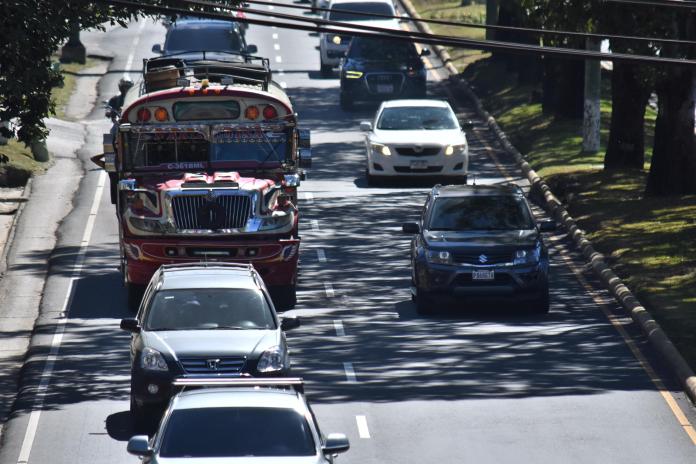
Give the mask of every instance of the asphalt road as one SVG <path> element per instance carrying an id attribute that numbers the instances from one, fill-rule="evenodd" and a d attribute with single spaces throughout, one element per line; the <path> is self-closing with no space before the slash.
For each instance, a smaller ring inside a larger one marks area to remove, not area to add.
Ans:
<path id="1" fill-rule="evenodd" d="M 297 312 L 303 319 L 303 327 L 288 334 L 295 371 L 308 381 L 307 391 L 324 432 L 345 432 L 353 445 L 339 463 L 463 463 L 694 463 L 696 447 L 689 434 L 696 415 L 625 314 L 596 285 L 561 233 L 550 236 L 552 305 L 548 317 L 518 315 L 514 304 L 448 310 L 428 318 L 418 316 L 409 297 L 408 237 L 400 234 L 400 223 L 416 219 L 428 186 L 402 184 L 378 188 L 367 187 L 364 177 L 363 135 L 358 130 L 359 121 L 372 118 L 374 106 L 347 113 L 338 106 L 338 80 L 319 77 L 318 38 L 304 32 L 250 26 L 247 36 L 272 63 L 277 81 L 285 83 L 304 126 L 313 129 L 314 166 L 301 189 L 302 227 L 301 274 Z M 126 463 L 138 461 L 124 450 L 130 432 L 128 407 L 129 376 L 128 335 L 118 330 L 119 319 L 128 315 L 118 270 L 118 234 L 114 211 L 102 186 L 106 177 L 88 163 L 89 156 L 101 152 L 101 136 L 110 126 L 97 108 L 86 121 L 90 136 L 79 154 L 87 169 L 71 214 L 63 223 L 41 303 L 41 316 L 24 373 L 22 391 L 4 435 L 0 464 Z M 101 100 L 111 96 L 122 73 L 138 68 L 153 44 L 163 40 L 164 28 L 150 21 L 82 35 L 89 50 L 114 54 L 111 71 L 100 83 Z M 471 167 L 480 182 L 499 182 L 520 176 L 508 156 L 500 152 L 480 119 L 470 131 Z M 449 99 L 437 60 L 431 60 L 430 94 Z M 462 119 L 476 118 L 470 109 L 460 107 Z"/>

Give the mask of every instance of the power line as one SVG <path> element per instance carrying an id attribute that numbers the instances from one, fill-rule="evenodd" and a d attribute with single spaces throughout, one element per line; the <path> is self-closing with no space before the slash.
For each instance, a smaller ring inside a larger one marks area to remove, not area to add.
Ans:
<path id="1" fill-rule="evenodd" d="M 602 0 L 605 2 L 614 3 L 631 4 L 635 5 L 656 6 L 665 6 L 670 7 L 681 8 L 696 9 L 696 1 L 686 0 Z"/>
<path id="2" fill-rule="evenodd" d="M 493 25 L 465 22 L 456 22 L 441 20 L 421 18 L 405 17 L 376 13 L 369 13 L 347 10 L 353 15 L 377 18 L 402 20 L 413 22 L 442 25 L 453 27 L 463 27 L 499 31 L 507 31 L 546 35 L 564 35 L 569 37 L 603 39 L 613 39 L 639 41 L 652 43 L 656 42 L 663 43 L 686 44 L 694 45 L 696 42 L 687 40 L 653 37 L 635 36 L 616 34 L 607 34 L 571 31 L 545 29 L 514 26 Z M 222 6 L 213 2 L 201 1 L 196 3 L 228 9 L 247 11 L 241 7 Z M 278 6 L 274 2 L 262 0 L 245 0 L 245 3 L 263 5 Z M 282 8 L 295 9 L 306 11 L 311 11 L 313 7 L 291 4 L 293 5 L 283 5 Z M 317 7 L 313 10 L 324 12 L 332 12 L 329 8 Z M 625 0 L 638 2 L 640 0 Z"/>
<path id="3" fill-rule="evenodd" d="M 572 48 L 562 48 L 494 41 L 458 38 L 407 31 L 344 23 L 334 21 L 320 20 L 281 14 L 274 12 L 273 17 L 288 17 L 292 22 L 272 21 L 248 17 L 240 18 L 228 14 L 211 12 L 193 11 L 187 9 L 149 5 L 126 0 L 98 0 L 99 2 L 115 6 L 131 7 L 134 11 L 152 12 L 162 14 L 193 16 L 259 25 L 322 33 L 409 41 L 432 45 L 438 45 L 525 54 L 532 54 L 579 59 L 589 59 L 654 64 L 696 65 L 696 61 L 685 59 L 618 53 L 604 53 Z M 321 26 L 311 26 L 297 23 L 297 22 L 320 22 L 333 27 Z M 268 11 L 244 10 L 250 13 L 268 15 Z M 183 2 L 193 6 L 202 6 L 192 1 Z"/>

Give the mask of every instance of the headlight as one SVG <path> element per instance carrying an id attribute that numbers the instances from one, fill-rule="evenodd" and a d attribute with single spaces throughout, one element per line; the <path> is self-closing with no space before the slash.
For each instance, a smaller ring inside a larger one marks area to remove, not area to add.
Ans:
<path id="1" fill-rule="evenodd" d="M 338 35 L 334 35 L 331 40 L 335 45 L 340 45 L 341 43 L 341 37 Z"/>
<path id="2" fill-rule="evenodd" d="M 445 150 L 445 154 L 446 156 L 450 156 L 456 154 L 458 155 L 463 154 L 466 152 L 467 147 L 466 143 L 461 145 L 448 145 Z"/>
<path id="3" fill-rule="evenodd" d="M 275 346 L 263 352 L 259 359 L 257 366 L 257 370 L 264 373 L 280 371 L 286 368 L 288 365 L 289 360 L 287 351 L 282 350 L 280 346 Z"/>
<path id="4" fill-rule="evenodd" d="M 283 211 L 279 211 L 268 217 L 261 217 L 260 220 L 261 221 L 258 230 L 272 230 L 285 228 L 290 225 L 293 218 L 293 215 Z"/>
<path id="5" fill-rule="evenodd" d="M 156 219 L 148 219 L 136 217 L 130 217 L 129 220 L 130 225 L 139 230 L 152 233 L 164 233 L 166 228 Z"/>
<path id="6" fill-rule="evenodd" d="M 539 262 L 541 249 L 539 244 L 534 249 L 518 250 L 516 251 L 514 259 L 513 264 L 517 265 L 530 264 L 535 264 Z"/>
<path id="7" fill-rule="evenodd" d="M 389 147 L 385 145 L 374 143 L 372 143 L 371 146 L 372 150 L 385 156 L 391 156 L 391 152 Z"/>
<path id="8" fill-rule="evenodd" d="M 450 251 L 445 251 L 429 250 L 426 254 L 427 261 L 431 263 L 440 264 L 452 264 L 452 257 Z"/>
<path id="9" fill-rule="evenodd" d="M 363 72 L 359 71 L 352 70 L 349 70 L 345 71 L 345 77 L 348 79 L 357 79 L 361 78 L 364 74 Z"/>
<path id="10" fill-rule="evenodd" d="M 168 367 L 166 362 L 164 358 L 160 352 L 151 348 L 145 348 L 142 353 L 140 362 L 141 368 L 146 370 L 157 371 L 167 371 Z"/>

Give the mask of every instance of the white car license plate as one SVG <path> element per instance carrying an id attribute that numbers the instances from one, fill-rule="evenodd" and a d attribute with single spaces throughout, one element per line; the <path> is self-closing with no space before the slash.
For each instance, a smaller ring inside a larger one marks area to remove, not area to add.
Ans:
<path id="1" fill-rule="evenodd" d="M 413 170 L 424 170 L 428 168 L 428 161 L 419 160 L 417 161 L 411 161 L 410 164 L 410 168 Z"/>
<path id="2" fill-rule="evenodd" d="M 380 93 L 393 93 L 394 91 L 394 85 L 392 84 L 378 84 L 376 87 L 377 92 Z"/>
<path id="3" fill-rule="evenodd" d="M 494 280 L 495 276 L 494 275 L 494 270 L 474 270 L 472 273 L 472 280 Z"/>

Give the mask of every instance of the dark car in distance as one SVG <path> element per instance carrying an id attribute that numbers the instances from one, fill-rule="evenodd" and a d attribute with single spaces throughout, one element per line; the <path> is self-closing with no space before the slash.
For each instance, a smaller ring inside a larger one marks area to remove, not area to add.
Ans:
<path id="1" fill-rule="evenodd" d="M 341 67 L 340 88 L 340 105 L 345 110 L 351 110 L 357 101 L 379 101 L 400 98 L 422 98 L 427 95 L 426 80 L 427 72 L 421 57 L 430 55 L 429 49 L 424 49 L 419 53 L 414 44 L 410 42 L 370 37 L 353 37 Z"/>
<path id="2" fill-rule="evenodd" d="M 214 58 L 219 55 L 229 59 L 229 54 L 236 54 L 240 56 L 240 61 L 244 61 L 243 56 L 257 53 L 257 46 L 247 44 L 240 24 L 233 22 L 218 20 L 191 18 L 186 17 L 178 20 L 168 26 L 164 45 L 156 44 L 151 48 L 154 53 L 166 55 L 176 55 L 182 58 L 193 59 L 203 57 L 203 50 L 206 58 Z"/>
<path id="3" fill-rule="evenodd" d="M 536 313 L 547 313 L 549 309 L 549 262 L 547 249 L 542 238 L 542 232 L 555 230 L 555 223 L 551 220 L 536 222 L 521 187 L 511 184 L 497 185 L 481 185 L 435 186 L 429 194 L 419 223 L 405 223 L 402 231 L 414 235 L 411 246 L 412 280 L 411 292 L 419 313 L 425 314 L 435 310 L 438 298 L 447 297 L 466 302 L 483 297 L 507 299 Z"/>

